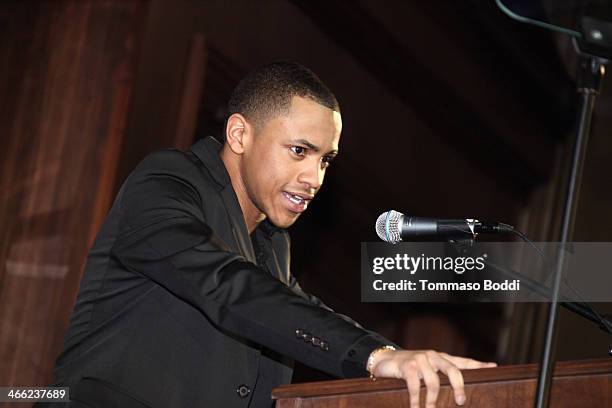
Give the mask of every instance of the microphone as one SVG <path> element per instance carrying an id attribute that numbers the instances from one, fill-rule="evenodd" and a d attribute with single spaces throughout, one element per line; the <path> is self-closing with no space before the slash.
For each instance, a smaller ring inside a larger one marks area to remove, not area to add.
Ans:
<path id="1" fill-rule="evenodd" d="M 415 217 L 408 217 L 397 211 L 391 210 L 380 215 L 376 222 L 376 230 L 377 234 L 381 240 L 394 244 L 411 237 L 438 236 L 448 238 L 457 238 L 466 237 L 473 238 L 479 233 L 499 233 L 514 232 L 514 227 L 501 223 L 491 223 L 481 222 L 475 219 L 447 219 L 449 220 Z"/>

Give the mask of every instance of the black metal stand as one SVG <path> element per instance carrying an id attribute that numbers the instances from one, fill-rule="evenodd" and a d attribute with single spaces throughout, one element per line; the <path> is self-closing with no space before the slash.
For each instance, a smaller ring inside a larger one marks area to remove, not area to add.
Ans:
<path id="1" fill-rule="evenodd" d="M 565 255 L 564 247 L 568 241 L 574 223 L 579 186 L 589 133 L 596 95 L 599 93 L 601 81 L 604 75 L 606 60 L 592 56 L 581 56 L 578 75 L 578 92 L 580 96 L 580 108 L 571 171 L 563 214 L 562 229 L 560 240 L 562 249 L 558 253 L 555 268 L 555 274 L 546 330 L 546 335 L 542 353 L 537 389 L 536 408 L 543 408 L 549 406 L 551 378 L 554 367 L 554 354 L 560 285 Z"/>

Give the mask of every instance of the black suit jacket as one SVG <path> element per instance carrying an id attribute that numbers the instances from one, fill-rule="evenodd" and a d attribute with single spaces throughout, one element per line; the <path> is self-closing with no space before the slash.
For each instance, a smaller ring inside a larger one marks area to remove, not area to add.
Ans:
<path id="1" fill-rule="evenodd" d="M 70 385 L 72 398 L 85 406 L 100 407 L 258 407 L 271 405 L 270 392 L 273 387 L 291 381 L 293 359 L 340 377 L 365 376 L 364 366 L 370 352 L 388 341 L 329 309 L 314 297 L 304 293 L 290 273 L 288 233 L 264 222 L 255 232 L 254 247 L 227 172 L 219 156 L 220 144 L 209 137 L 197 143 L 186 153 L 171 149 L 154 153 L 139 164 L 123 185 L 90 252 L 63 351 L 56 362 L 56 384 Z"/>

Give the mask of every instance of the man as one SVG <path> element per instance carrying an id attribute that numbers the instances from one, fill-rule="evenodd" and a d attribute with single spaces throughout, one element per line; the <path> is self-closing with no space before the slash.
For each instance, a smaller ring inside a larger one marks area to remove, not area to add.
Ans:
<path id="1" fill-rule="evenodd" d="M 285 230 L 305 211 L 322 184 L 327 168 L 337 153 L 341 130 L 341 116 L 336 98 L 313 73 L 296 63 L 277 63 L 259 68 L 241 81 L 231 97 L 223 147 L 212 138 L 197 142 L 188 153 L 171 150 L 155 153 L 146 158 L 126 180 L 90 252 L 64 350 L 56 362 L 56 385 L 70 385 L 72 406 L 111 407 L 269 407 L 271 388 L 290 382 L 293 359 L 340 377 L 373 376 L 405 378 L 410 392 L 412 406 L 417 407 L 421 377 L 427 386 L 427 406 L 435 403 L 439 387 L 438 370 L 449 376 L 458 404 L 465 400 L 460 368 L 483 367 L 487 364 L 431 351 L 420 352 L 392 350 L 387 339 L 365 330 L 348 318 L 334 313 L 317 299 L 303 292 L 289 271 L 289 239 Z"/>

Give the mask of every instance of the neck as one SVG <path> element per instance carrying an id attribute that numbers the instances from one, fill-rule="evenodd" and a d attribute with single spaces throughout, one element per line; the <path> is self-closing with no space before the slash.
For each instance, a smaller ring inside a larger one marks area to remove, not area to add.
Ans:
<path id="1" fill-rule="evenodd" d="M 240 172 L 238 156 L 228 148 L 226 143 L 223 147 L 220 156 L 229 174 L 232 186 L 237 196 L 248 231 L 250 235 L 266 217 L 253 203 L 250 199 Z"/>

